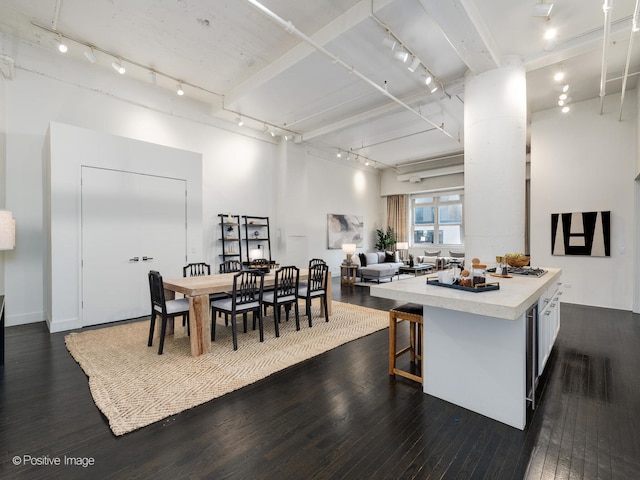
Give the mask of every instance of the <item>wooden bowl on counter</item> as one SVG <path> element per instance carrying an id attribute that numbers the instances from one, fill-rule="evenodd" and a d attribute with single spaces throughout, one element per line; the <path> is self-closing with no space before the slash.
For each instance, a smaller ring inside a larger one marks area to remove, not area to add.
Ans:
<path id="1" fill-rule="evenodd" d="M 510 266 L 515 267 L 523 267 L 528 265 L 530 261 L 530 257 L 528 256 L 521 256 L 517 257 L 506 257 L 507 262 Z"/>

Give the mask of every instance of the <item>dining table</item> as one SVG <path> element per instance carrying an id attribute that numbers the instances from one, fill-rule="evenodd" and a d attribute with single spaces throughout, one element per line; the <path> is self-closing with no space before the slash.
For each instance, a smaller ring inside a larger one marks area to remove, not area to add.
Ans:
<path id="1" fill-rule="evenodd" d="M 230 293 L 233 289 L 234 276 L 238 273 L 231 273 L 164 279 L 165 299 L 170 300 L 175 298 L 176 292 L 189 299 L 189 322 L 191 355 L 198 356 L 208 353 L 211 348 L 211 341 L 210 304 L 209 295 L 217 293 Z M 275 269 L 271 269 L 268 273 L 264 273 L 264 287 L 272 287 L 275 282 Z M 327 303 L 328 315 L 332 314 L 331 287 L 331 277 L 327 281 Z M 309 271 L 307 268 L 299 269 L 300 281 L 307 280 Z M 169 321 L 167 327 L 166 335 L 173 334 L 173 322 Z"/>

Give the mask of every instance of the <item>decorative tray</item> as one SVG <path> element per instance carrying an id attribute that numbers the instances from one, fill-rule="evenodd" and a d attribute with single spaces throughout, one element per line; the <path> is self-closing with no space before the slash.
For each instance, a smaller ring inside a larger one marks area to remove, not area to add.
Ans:
<path id="1" fill-rule="evenodd" d="M 490 276 L 494 277 L 503 278 L 513 278 L 513 276 L 508 274 L 506 275 L 498 274 L 494 273 L 490 273 Z"/>
<path id="2" fill-rule="evenodd" d="M 463 286 L 456 284 L 450 284 L 442 283 L 437 280 L 427 280 L 427 284 L 437 286 L 455 289 L 465 291 L 476 293 L 490 291 L 495 290 L 499 290 L 500 287 L 498 282 L 481 284 L 483 286 L 473 287 L 469 287 Z"/>

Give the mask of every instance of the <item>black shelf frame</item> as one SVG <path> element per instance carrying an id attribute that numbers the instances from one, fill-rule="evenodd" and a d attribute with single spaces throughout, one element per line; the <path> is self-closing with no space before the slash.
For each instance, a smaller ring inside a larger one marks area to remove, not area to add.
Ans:
<path id="1" fill-rule="evenodd" d="M 219 255 L 223 262 L 227 260 L 238 260 L 242 262 L 242 243 L 241 230 L 240 215 L 222 214 L 218 214 L 220 229 L 220 239 L 222 251 Z M 231 228 L 232 236 L 229 236 L 228 228 Z M 232 252 L 228 252 L 231 247 Z"/>

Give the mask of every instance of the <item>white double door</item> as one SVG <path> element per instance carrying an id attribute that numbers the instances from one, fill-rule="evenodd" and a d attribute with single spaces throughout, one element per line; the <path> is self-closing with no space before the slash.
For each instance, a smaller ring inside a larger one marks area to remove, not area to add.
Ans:
<path id="1" fill-rule="evenodd" d="M 174 278 L 182 275 L 182 267 L 186 259 L 186 180 L 90 167 L 82 167 L 82 260 L 82 324 L 85 326 L 150 315 L 150 300 L 148 274 L 149 270 L 157 270 L 166 278 Z"/>

